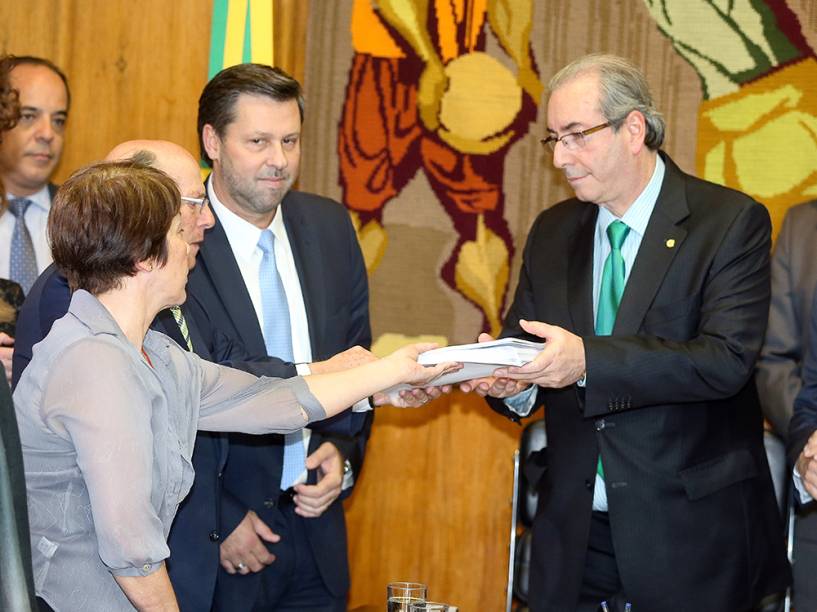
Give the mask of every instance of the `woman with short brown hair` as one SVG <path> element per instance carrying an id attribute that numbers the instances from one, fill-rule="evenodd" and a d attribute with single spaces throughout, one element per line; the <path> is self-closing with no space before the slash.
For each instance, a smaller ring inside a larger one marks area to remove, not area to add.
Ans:
<path id="1" fill-rule="evenodd" d="M 38 344 L 14 394 L 24 451 L 37 595 L 55 610 L 178 609 L 164 563 L 169 553 L 166 538 L 172 521 L 193 480 L 191 459 L 196 429 L 256 433 L 286 433 L 335 414 L 359 400 L 398 383 L 425 384 L 452 366 L 424 368 L 416 363 L 417 354 L 427 346 L 416 345 L 342 373 L 285 379 L 260 378 L 202 360 L 148 327 L 158 311 L 184 301 L 188 268 L 187 243 L 180 233 L 180 195 L 174 182 L 160 171 L 131 162 L 107 162 L 78 171 L 59 189 L 48 224 L 54 259 L 74 290 L 68 314 L 54 324 L 48 336 Z"/>

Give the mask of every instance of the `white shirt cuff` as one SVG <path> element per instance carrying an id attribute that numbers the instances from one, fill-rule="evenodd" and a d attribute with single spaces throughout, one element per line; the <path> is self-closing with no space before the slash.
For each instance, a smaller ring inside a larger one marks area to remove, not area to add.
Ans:
<path id="1" fill-rule="evenodd" d="M 369 397 L 362 399 L 355 403 L 352 407 L 352 412 L 360 413 L 361 412 L 367 412 L 373 409 L 369 402 Z"/>
<path id="2" fill-rule="evenodd" d="M 355 481 L 354 474 L 351 464 L 347 459 L 344 465 L 344 471 L 342 483 L 342 490 L 345 490 L 353 486 Z"/>
<path id="3" fill-rule="evenodd" d="M 308 363 L 296 363 L 296 373 L 300 376 L 304 376 L 311 375 L 311 370 Z"/>
<path id="4" fill-rule="evenodd" d="M 505 398 L 504 402 L 507 408 L 518 415 L 524 417 L 528 416 L 534 408 L 538 388 L 536 384 L 531 386 L 515 395 Z"/>

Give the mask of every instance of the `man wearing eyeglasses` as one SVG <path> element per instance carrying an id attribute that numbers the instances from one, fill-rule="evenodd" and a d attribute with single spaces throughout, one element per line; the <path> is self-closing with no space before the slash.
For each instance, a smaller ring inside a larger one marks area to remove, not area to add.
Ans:
<path id="1" fill-rule="evenodd" d="M 762 342 L 768 316 L 770 223 L 766 209 L 743 194 L 685 175 L 662 150 L 665 122 L 655 109 L 644 76 L 628 61 L 609 55 L 591 55 L 571 63 L 551 79 L 546 144 L 577 196 L 539 214 L 527 239 L 517 291 L 505 321 L 504 336 L 526 335 L 547 341 L 544 350 L 527 366 L 496 370 L 495 377 L 467 383 L 463 388 L 491 396 L 491 407 L 515 420 L 544 404 L 548 433 L 547 466 L 538 483 L 540 506 L 533 528 L 530 594 L 531 610 L 596 610 L 605 599 L 611 609 L 658 610 L 752 610 L 765 596 L 784 590 L 791 578 L 783 547 L 783 530 L 764 453 L 762 420 L 752 372 Z"/>
<path id="2" fill-rule="evenodd" d="M 130 158 L 136 154 L 135 161 L 151 165 L 165 172 L 175 180 L 182 195 L 183 205 L 180 210 L 184 234 L 190 245 L 188 256 L 189 268 L 193 268 L 199 248 L 204 238 L 204 232 L 214 224 L 214 218 L 208 204 L 195 159 L 182 147 L 166 141 L 135 140 L 123 143 L 115 147 L 106 158 L 111 160 Z M 66 279 L 61 275 L 54 264 L 49 264 L 31 288 L 18 316 L 12 372 L 12 390 L 16 387 L 21 375 L 31 359 L 33 346 L 47 335 L 54 321 L 66 314 L 70 301 L 70 293 Z"/>

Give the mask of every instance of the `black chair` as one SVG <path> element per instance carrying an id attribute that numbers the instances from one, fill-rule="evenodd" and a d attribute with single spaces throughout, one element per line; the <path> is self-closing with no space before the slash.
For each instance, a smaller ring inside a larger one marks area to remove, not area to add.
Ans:
<path id="1" fill-rule="evenodd" d="M 527 611 L 532 536 L 530 530 L 538 505 L 538 482 L 547 467 L 547 438 L 544 420 L 538 420 L 528 424 L 522 432 L 519 449 L 514 453 L 514 476 L 512 516 L 509 549 L 509 562 L 506 598 L 506 612 L 523 612 Z"/>

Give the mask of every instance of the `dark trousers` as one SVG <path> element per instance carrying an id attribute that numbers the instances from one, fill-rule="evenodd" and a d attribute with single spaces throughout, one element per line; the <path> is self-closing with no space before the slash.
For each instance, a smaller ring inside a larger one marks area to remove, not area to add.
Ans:
<path id="1" fill-rule="evenodd" d="M 626 599 L 623 592 L 615 557 L 608 513 L 594 511 L 592 515 L 588 546 L 579 603 L 577 612 L 598 612 L 602 601 L 606 601 L 610 611 L 624 610 Z"/>
<path id="2" fill-rule="evenodd" d="M 279 543 L 266 545 L 277 560 L 260 572 L 258 587 L 255 603 L 251 610 L 257 612 L 344 612 L 346 608 L 346 596 L 339 598 L 328 591 L 319 572 L 311 546 L 306 537 L 306 532 L 303 522 L 309 520 L 295 514 L 293 505 L 289 504 L 279 510 L 275 510 L 273 522 L 268 526 L 282 538 Z M 229 593 L 247 582 L 248 576 L 230 575 L 220 568 L 215 592 L 214 612 L 242 612 L 230 598 Z"/>

